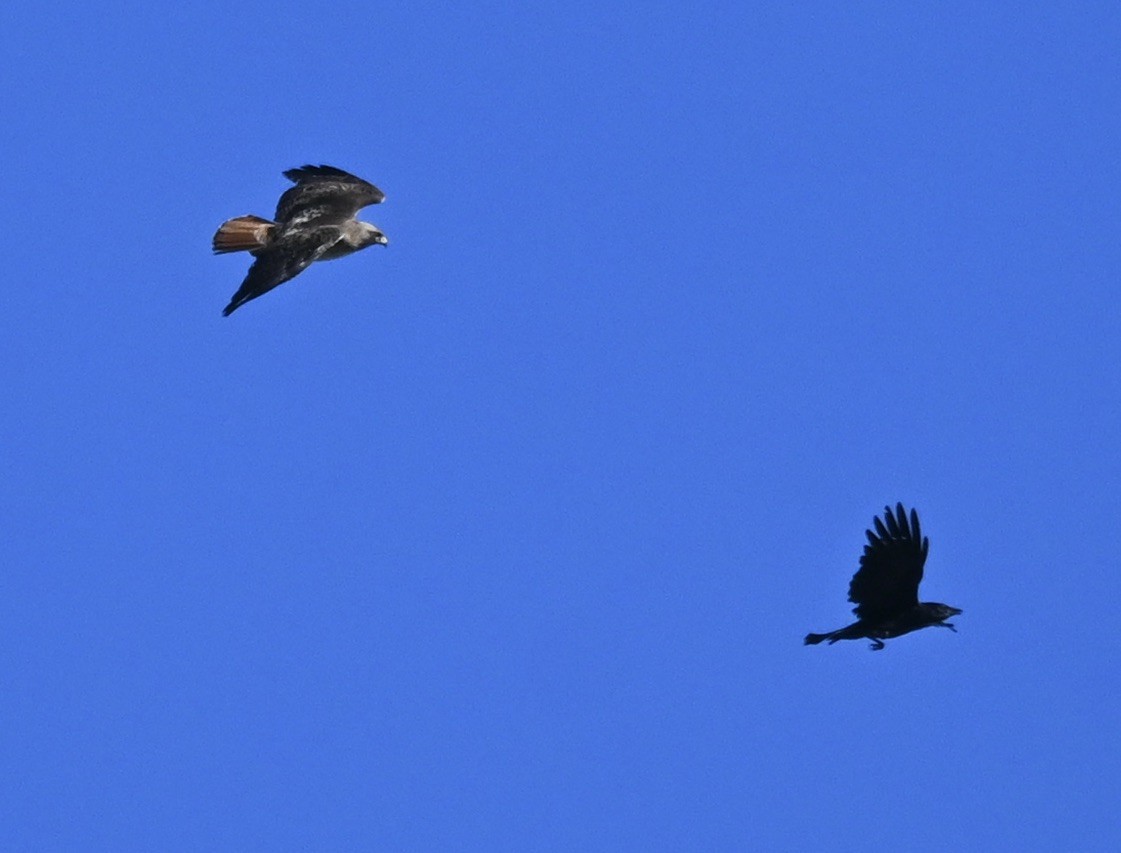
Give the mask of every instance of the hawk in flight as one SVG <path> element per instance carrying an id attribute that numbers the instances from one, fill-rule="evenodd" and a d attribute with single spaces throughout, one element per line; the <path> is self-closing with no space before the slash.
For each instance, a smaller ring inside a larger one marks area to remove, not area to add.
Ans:
<path id="1" fill-rule="evenodd" d="M 333 167 L 309 165 L 284 171 L 284 176 L 295 183 L 280 197 L 273 221 L 249 214 L 224 222 L 213 237 L 213 252 L 218 253 L 249 251 L 255 258 L 244 281 L 222 313 L 226 317 L 242 305 L 298 275 L 314 261 L 338 258 L 375 244 L 388 245 L 388 239 L 377 227 L 354 218 L 360 209 L 384 201 L 385 195 L 377 187 L 351 174 Z"/>
<path id="2" fill-rule="evenodd" d="M 909 518 L 900 502 L 893 513 L 890 507 L 885 507 L 884 520 L 874 519 L 875 532 L 867 530 L 868 543 L 860 560 L 860 568 L 852 578 L 849 590 L 849 601 L 857 605 L 854 609 L 859 621 L 827 634 L 807 634 L 804 644 L 833 643 L 839 640 L 869 638 L 875 651 L 884 648 L 883 640 L 896 637 L 929 626 L 946 627 L 956 631 L 952 623 L 944 621 L 963 612 L 959 609 L 940 603 L 919 603 L 918 592 L 930 541 L 921 535 L 917 512 L 912 508 Z"/>

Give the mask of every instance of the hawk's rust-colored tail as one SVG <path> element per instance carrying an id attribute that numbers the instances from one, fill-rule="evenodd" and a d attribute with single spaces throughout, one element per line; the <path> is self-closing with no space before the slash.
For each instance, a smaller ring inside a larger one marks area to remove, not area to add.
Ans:
<path id="1" fill-rule="evenodd" d="M 275 222 L 253 215 L 245 215 L 228 220 L 220 226 L 213 238 L 213 253 L 223 253 L 258 250 L 267 246 L 271 240 Z"/>

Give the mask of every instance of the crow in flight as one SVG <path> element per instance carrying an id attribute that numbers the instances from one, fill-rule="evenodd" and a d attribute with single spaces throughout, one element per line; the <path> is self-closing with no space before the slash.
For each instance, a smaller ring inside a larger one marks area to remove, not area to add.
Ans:
<path id="1" fill-rule="evenodd" d="M 850 582 L 849 601 L 858 605 L 853 609 L 859 620 L 843 628 L 824 634 L 807 633 L 804 644 L 833 643 L 839 640 L 869 638 L 875 651 L 884 648 L 883 640 L 896 637 L 929 626 L 941 626 L 957 631 L 947 619 L 961 613 L 960 609 L 939 603 L 919 602 L 918 593 L 930 541 L 921 535 L 917 512 L 912 508 L 909 520 L 902 504 L 898 502 L 894 516 L 890 507 L 885 507 L 884 520 L 874 519 L 875 532 L 868 530 L 866 534 L 869 541 L 860 560 L 860 568 Z"/>
<path id="2" fill-rule="evenodd" d="M 357 212 L 365 206 L 382 202 L 386 197 L 378 187 L 333 166 L 308 166 L 287 170 L 282 174 L 296 184 L 281 195 L 273 221 L 249 214 L 229 220 L 222 224 L 213 238 L 213 252 L 218 253 L 249 251 L 255 258 L 244 281 L 222 313 L 227 316 L 242 305 L 296 276 L 315 261 L 339 258 L 375 244 L 388 245 L 387 237 L 375 226 L 355 219 Z"/>

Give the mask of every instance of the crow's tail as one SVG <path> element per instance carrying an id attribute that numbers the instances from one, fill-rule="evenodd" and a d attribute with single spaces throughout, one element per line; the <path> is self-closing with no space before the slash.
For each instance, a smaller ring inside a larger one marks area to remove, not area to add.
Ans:
<path id="1" fill-rule="evenodd" d="M 809 645 L 815 645 L 827 640 L 831 642 L 835 641 L 833 638 L 833 633 L 822 634 L 808 633 L 804 639 L 804 644 Z"/>

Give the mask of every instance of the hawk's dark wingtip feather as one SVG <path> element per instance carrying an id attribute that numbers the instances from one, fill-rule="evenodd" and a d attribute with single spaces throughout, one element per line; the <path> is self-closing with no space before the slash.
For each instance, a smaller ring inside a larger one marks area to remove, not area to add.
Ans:
<path id="1" fill-rule="evenodd" d="M 302 180 L 318 178 L 329 178 L 333 179 L 346 178 L 357 180 L 362 180 L 351 174 L 338 168 L 323 164 L 318 166 L 308 164 L 284 171 L 283 175 L 294 183 L 298 183 Z"/>

